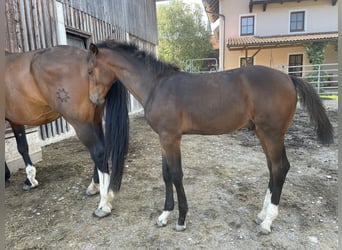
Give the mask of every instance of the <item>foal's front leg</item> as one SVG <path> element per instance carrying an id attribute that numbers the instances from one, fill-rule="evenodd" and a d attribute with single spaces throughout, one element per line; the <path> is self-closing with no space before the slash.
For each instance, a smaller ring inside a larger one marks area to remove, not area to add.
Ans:
<path id="1" fill-rule="evenodd" d="M 179 215 L 178 222 L 175 228 L 176 231 L 182 231 L 186 229 L 186 225 L 185 220 L 188 208 L 186 197 L 184 190 L 182 179 L 183 179 L 183 174 L 181 165 L 181 161 L 180 144 L 181 136 L 177 136 L 165 134 L 160 137 L 163 159 L 163 176 L 166 188 L 166 195 L 164 209 L 163 213 L 159 217 L 157 223 L 158 226 L 165 226 L 167 223 L 167 219 L 174 207 L 173 190 L 172 184 L 174 184 L 176 189 L 177 193 L 179 208 Z"/>
<path id="2" fill-rule="evenodd" d="M 168 221 L 168 217 L 173 210 L 174 208 L 173 186 L 167 163 L 166 156 L 162 155 L 162 162 L 163 178 L 165 183 L 166 191 L 166 195 L 164 208 L 163 212 L 159 217 L 157 221 L 157 226 L 162 227 L 162 226 L 166 226 Z"/>

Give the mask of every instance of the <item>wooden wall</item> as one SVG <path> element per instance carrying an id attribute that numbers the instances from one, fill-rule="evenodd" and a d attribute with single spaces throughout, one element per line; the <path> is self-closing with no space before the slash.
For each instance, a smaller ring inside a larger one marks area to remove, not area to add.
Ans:
<path id="1" fill-rule="evenodd" d="M 66 5 L 74 8 L 88 14 L 105 22 L 119 27 L 126 32 L 140 38 L 153 44 L 157 44 L 157 34 L 156 9 L 155 0 L 103 0 L 99 1 L 91 0 L 58 0 Z M 77 18 L 75 20 L 77 23 Z"/>
<path id="2" fill-rule="evenodd" d="M 113 38 L 121 40 L 128 40 L 131 36 L 133 40 L 139 40 L 146 47 L 152 48 L 152 52 L 157 44 L 157 32 L 155 0 L 101 0 L 97 1 L 91 0 L 6 0 L 5 8 L 6 20 L 6 50 L 13 52 L 22 52 L 54 46 L 58 44 L 57 20 L 56 1 L 63 4 L 64 21 L 66 28 L 77 30 L 91 35 L 92 42 Z"/>
<path id="3" fill-rule="evenodd" d="M 5 49 L 11 52 L 23 52 L 57 45 L 56 15 L 55 2 L 54 0 L 6 0 L 5 3 L 6 27 L 6 45 Z"/>
<path id="4" fill-rule="evenodd" d="M 155 0 L 5 0 L 5 27 L 6 31 L 5 36 L 5 50 L 12 52 L 23 52 L 55 46 L 63 41 L 60 29 L 60 25 L 61 19 L 67 32 L 84 34 L 90 38 L 91 42 L 96 42 L 110 38 L 113 38 L 124 41 L 133 41 L 140 47 L 154 54 L 157 42 L 157 34 L 156 11 Z M 72 130 L 69 130 L 69 126 L 61 119 L 45 125 L 40 126 L 39 131 L 40 144 L 35 140 L 29 139 L 30 149 L 30 155 L 38 154 L 41 155 L 40 148 L 42 146 L 65 138 L 64 136 L 72 135 Z M 6 142 L 6 160 L 10 167 L 12 167 L 11 162 L 22 162 L 21 156 L 17 152 L 13 135 L 7 133 Z M 131 96 L 129 111 L 134 112 L 141 109 L 140 104 Z M 33 134 L 33 138 L 38 138 L 38 130 L 36 128 Z M 58 13 L 62 3 L 63 13 L 63 17 Z M 36 152 L 31 144 L 37 146 Z"/>

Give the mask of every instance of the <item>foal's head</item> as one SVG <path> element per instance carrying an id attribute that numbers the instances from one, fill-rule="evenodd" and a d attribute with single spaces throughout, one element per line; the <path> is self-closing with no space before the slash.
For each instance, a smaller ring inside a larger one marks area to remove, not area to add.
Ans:
<path id="1" fill-rule="evenodd" d="M 91 44 L 89 48 L 88 59 L 88 73 L 90 82 L 89 87 L 89 97 L 92 102 L 97 105 L 104 103 L 106 95 L 107 95 L 108 91 L 114 82 L 119 79 L 115 75 L 114 71 L 109 68 L 104 59 L 103 61 L 101 54 L 95 44 Z"/>

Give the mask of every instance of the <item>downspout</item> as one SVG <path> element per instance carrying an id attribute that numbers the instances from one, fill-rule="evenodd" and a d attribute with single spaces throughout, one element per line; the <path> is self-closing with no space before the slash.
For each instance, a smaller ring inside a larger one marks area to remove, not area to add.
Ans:
<path id="1" fill-rule="evenodd" d="M 209 11 L 208 12 L 205 8 L 205 12 L 209 14 L 215 15 L 220 17 L 220 31 L 219 38 L 220 42 L 219 53 L 219 69 L 220 71 L 224 70 L 225 60 L 225 16 L 222 14 Z M 223 31 L 222 33 L 222 29 L 221 22 L 223 22 Z"/>

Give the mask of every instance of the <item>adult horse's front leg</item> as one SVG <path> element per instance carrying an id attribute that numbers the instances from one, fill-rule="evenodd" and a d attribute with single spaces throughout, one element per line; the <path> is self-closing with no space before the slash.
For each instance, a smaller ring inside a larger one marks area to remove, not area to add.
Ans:
<path id="1" fill-rule="evenodd" d="M 90 153 L 91 157 L 95 164 L 96 173 L 94 169 L 94 174 L 91 185 L 96 182 L 97 175 L 99 182 L 100 202 L 97 209 L 94 212 L 94 216 L 102 218 L 107 216 L 111 213 L 112 207 L 112 202 L 114 197 L 114 193 L 110 188 L 110 178 L 108 166 L 108 163 L 103 161 L 105 157 L 104 148 L 103 135 L 102 128 L 102 124 L 95 126 L 89 124 L 85 125 L 83 124 L 74 126 L 74 127 L 79 138 L 82 142 L 88 149 Z M 87 192 L 89 192 L 89 188 L 88 186 Z"/>
<path id="2" fill-rule="evenodd" d="M 100 162 L 102 161 L 101 157 L 103 157 L 103 152 L 98 152 L 96 155 L 96 152 L 92 153 L 90 152 L 94 161 L 95 164 L 94 165 L 93 177 L 91 182 L 87 188 L 86 193 L 86 194 L 90 196 L 98 194 L 100 192 L 99 177 L 98 170 L 96 164 L 96 162 Z M 103 150 L 104 142 L 104 136 L 102 122 L 100 123 L 94 128 L 98 139 L 103 147 L 94 147 L 95 150 Z"/>
<path id="3" fill-rule="evenodd" d="M 98 171 L 95 165 L 94 164 L 94 169 L 92 181 L 91 182 L 87 188 L 86 193 L 88 196 L 92 196 L 98 194 L 100 192 L 99 181 Z"/>
<path id="4" fill-rule="evenodd" d="M 11 123 L 10 123 L 14 134 L 16 139 L 18 152 L 20 153 L 23 159 L 25 164 L 25 168 L 27 176 L 23 186 L 23 190 L 27 191 L 38 186 L 38 182 L 36 179 L 36 169 L 33 165 L 31 159 L 29 155 L 29 150 L 25 131 L 25 127 L 22 125 L 18 125 Z"/>
<path id="5" fill-rule="evenodd" d="M 160 136 L 163 159 L 163 176 L 165 184 L 166 189 L 166 193 L 164 209 L 163 213 L 159 217 L 157 223 L 158 226 L 165 226 L 167 223 L 167 219 L 170 213 L 174 207 L 173 190 L 172 184 L 175 186 L 177 194 L 178 199 L 179 215 L 178 222 L 175 228 L 176 231 L 182 231 L 186 229 L 186 225 L 185 221 L 188 208 L 186 197 L 183 185 L 183 174 L 182 170 L 181 161 L 180 144 L 181 136 L 176 136 L 168 134 L 164 134 Z"/>

